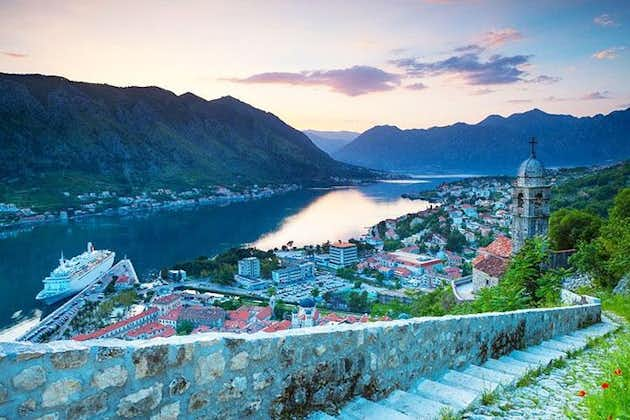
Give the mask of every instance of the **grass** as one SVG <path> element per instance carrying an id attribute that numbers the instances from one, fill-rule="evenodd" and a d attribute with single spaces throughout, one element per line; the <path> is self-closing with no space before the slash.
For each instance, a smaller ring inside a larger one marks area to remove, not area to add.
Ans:
<path id="1" fill-rule="evenodd" d="M 611 348 L 606 357 L 602 359 L 599 366 L 603 373 L 595 378 L 599 387 L 592 391 L 587 393 L 583 402 L 587 409 L 589 418 L 598 419 L 630 419 L 630 332 L 627 325 L 622 331 L 597 343 L 593 343 Z M 602 301 L 602 308 L 623 317 L 626 321 L 630 321 L 630 296 L 616 295 L 607 292 L 598 294 Z"/>
<path id="2" fill-rule="evenodd" d="M 497 399 L 497 397 L 496 393 L 489 390 L 484 390 L 481 396 L 481 404 L 486 406 L 491 405 L 495 403 Z"/>
<path id="3" fill-rule="evenodd" d="M 448 408 L 443 408 L 440 412 L 440 420 L 461 420 L 462 416 L 458 414 L 455 413 L 452 409 Z"/>

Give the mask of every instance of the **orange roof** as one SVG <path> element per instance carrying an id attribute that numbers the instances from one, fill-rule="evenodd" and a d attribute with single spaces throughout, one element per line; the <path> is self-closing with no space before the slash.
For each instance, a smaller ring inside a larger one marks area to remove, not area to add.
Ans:
<path id="1" fill-rule="evenodd" d="M 238 320 L 245 321 L 249 320 L 250 315 L 248 310 L 243 308 L 239 308 L 241 309 L 228 311 L 228 318 L 231 320 Z"/>
<path id="2" fill-rule="evenodd" d="M 128 337 L 135 338 L 143 334 L 148 334 L 157 336 L 161 336 L 169 329 L 175 331 L 172 327 L 168 326 L 168 327 L 161 324 L 157 322 L 150 322 L 152 323 L 145 324 L 126 333 Z"/>
<path id="3" fill-rule="evenodd" d="M 259 320 L 262 320 L 270 318 L 272 315 L 272 311 L 271 307 L 267 306 L 260 309 L 256 316 Z"/>
<path id="4" fill-rule="evenodd" d="M 272 324 L 263 329 L 262 331 L 267 332 L 272 332 L 289 329 L 291 325 L 291 321 L 287 320 L 283 320 Z"/>
<path id="5" fill-rule="evenodd" d="M 504 236 L 498 236 L 492 243 L 485 248 L 486 251 L 497 256 L 505 258 L 510 258 L 512 251 L 512 241 L 508 238 Z"/>
<path id="6" fill-rule="evenodd" d="M 183 309 L 183 306 L 178 306 L 170 311 L 164 315 L 160 316 L 160 319 L 172 321 L 177 321 L 179 318 Z"/>
<path id="7" fill-rule="evenodd" d="M 492 255 L 487 255 L 482 261 L 475 265 L 475 269 L 484 272 L 492 277 L 499 278 L 504 274 L 507 269 L 509 262 L 508 260 Z"/>

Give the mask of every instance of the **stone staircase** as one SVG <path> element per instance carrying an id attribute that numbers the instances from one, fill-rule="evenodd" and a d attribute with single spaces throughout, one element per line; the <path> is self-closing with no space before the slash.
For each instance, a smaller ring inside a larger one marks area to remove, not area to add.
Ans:
<path id="1" fill-rule="evenodd" d="M 514 350 L 508 355 L 495 359 L 490 359 L 480 366 L 470 365 L 460 370 L 448 370 L 436 378 L 419 378 L 409 390 L 395 390 L 384 399 L 379 401 L 371 401 L 360 396 L 347 403 L 335 417 L 319 411 L 309 415 L 309 420 L 326 420 L 330 419 L 351 420 L 367 419 L 382 420 L 438 419 L 447 414 L 457 414 L 480 402 L 484 393 L 490 393 L 500 388 L 506 389 L 515 386 L 518 381 L 531 371 L 549 366 L 553 361 L 566 358 L 568 353 L 585 348 L 589 339 L 600 337 L 614 331 L 619 326 L 608 320 L 604 321 L 566 335 L 558 336 L 522 350 Z"/>

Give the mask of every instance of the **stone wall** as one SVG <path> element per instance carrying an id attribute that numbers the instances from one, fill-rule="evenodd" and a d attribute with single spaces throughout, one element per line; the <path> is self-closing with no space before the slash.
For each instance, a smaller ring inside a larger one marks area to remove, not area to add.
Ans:
<path id="1" fill-rule="evenodd" d="M 600 320 L 600 305 L 590 305 L 472 315 L 318 327 L 248 335 L 226 334 L 206 334 L 131 342 L 111 339 L 80 342 L 63 341 L 46 344 L 0 343 L 0 416 L 55 419 L 60 418 L 116 417 L 171 418 L 285 418 L 303 415 L 312 410 L 331 408 L 359 394 L 369 397 L 380 397 L 397 388 L 404 388 L 420 377 L 431 377 L 446 369 L 484 361 L 559 334 L 564 334 Z"/>

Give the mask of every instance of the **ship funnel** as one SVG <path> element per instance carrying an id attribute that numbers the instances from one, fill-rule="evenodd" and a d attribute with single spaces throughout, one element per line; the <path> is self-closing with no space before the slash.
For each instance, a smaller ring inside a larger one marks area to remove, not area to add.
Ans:
<path id="1" fill-rule="evenodd" d="M 92 243 L 90 242 L 88 242 L 87 246 L 87 250 L 88 252 L 92 252 L 94 251 L 94 247 Z"/>
<path id="2" fill-rule="evenodd" d="M 63 255 L 63 250 L 61 251 L 60 260 L 59 258 L 60 265 L 63 265 L 65 261 L 64 254 Z"/>

